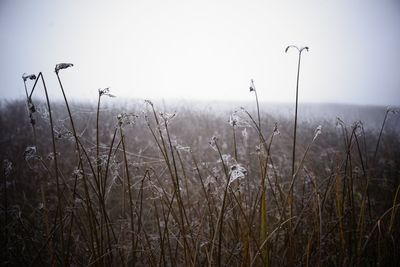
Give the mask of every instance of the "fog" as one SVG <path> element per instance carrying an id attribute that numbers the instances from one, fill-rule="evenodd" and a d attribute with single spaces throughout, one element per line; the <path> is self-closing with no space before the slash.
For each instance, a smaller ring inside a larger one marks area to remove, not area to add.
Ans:
<path id="1" fill-rule="evenodd" d="M 287 45 L 310 46 L 310 51 L 302 56 L 299 102 L 372 104 L 377 105 L 400 105 L 400 91 L 400 57 L 397 49 L 400 45 L 398 30 L 400 23 L 400 6 L 398 1 L 304 1 L 300 2 L 276 1 L 117 1 L 110 2 L 104 1 L 6 1 L 0 3 L 0 34 L 2 41 L 0 52 L 0 97 L 4 99 L 17 99 L 25 97 L 21 74 L 43 72 L 53 99 L 61 97 L 53 67 L 60 62 L 73 62 L 74 67 L 60 73 L 71 98 L 79 100 L 88 100 L 95 97 L 99 88 L 110 87 L 114 94 L 122 98 L 130 97 L 156 99 L 244 101 L 252 99 L 248 92 L 249 81 L 254 78 L 261 101 L 290 103 L 294 101 L 297 69 L 297 54 L 294 50 L 284 54 Z"/>

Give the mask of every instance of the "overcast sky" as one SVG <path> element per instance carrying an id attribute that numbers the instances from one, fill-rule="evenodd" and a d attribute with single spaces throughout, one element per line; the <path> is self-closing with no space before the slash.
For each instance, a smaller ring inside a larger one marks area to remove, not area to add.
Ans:
<path id="1" fill-rule="evenodd" d="M 54 71 L 55 64 L 63 62 L 73 63 L 74 67 L 60 72 L 68 97 L 78 99 L 95 99 L 99 88 L 110 87 L 112 93 L 121 98 L 129 97 L 157 99 L 253 100 L 248 90 L 250 78 L 254 79 L 259 98 L 264 101 L 294 102 L 297 67 L 297 54 L 295 50 L 284 53 L 286 45 L 310 46 L 310 53 L 304 52 L 302 58 L 299 99 L 303 102 L 332 102 L 387 105 L 400 105 L 400 1 L 369 1 L 365 0 L 349 1 L 221 1 L 217 0 L 181 1 L 156 0 L 108 1 L 34 1 L 0 0 L 0 99 L 17 99 L 25 96 L 21 74 L 43 72 L 52 98 L 61 97 Z"/>

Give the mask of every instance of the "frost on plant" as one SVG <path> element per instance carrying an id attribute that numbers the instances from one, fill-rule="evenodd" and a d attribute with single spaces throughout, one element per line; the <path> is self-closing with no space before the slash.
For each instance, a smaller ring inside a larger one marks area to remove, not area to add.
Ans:
<path id="1" fill-rule="evenodd" d="M 35 158 L 36 156 L 36 147 L 34 146 L 27 146 L 25 150 L 23 155 L 25 160 L 29 160 Z"/>
<path id="2" fill-rule="evenodd" d="M 78 168 L 77 168 L 72 172 L 72 176 L 77 179 L 78 179 L 78 180 L 83 178 L 83 170 Z"/>
<path id="3" fill-rule="evenodd" d="M 128 125 L 133 125 L 135 124 L 138 117 L 137 115 L 130 113 L 121 113 L 117 115 L 118 123 L 119 126 L 122 127 Z"/>
<path id="4" fill-rule="evenodd" d="M 169 124 L 176 116 L 176 113 L 171 113 L 161 112 L 159 113 L 161 118 L 165 124 Z"/>
<path id="5" fill-rule="evenodd" d="M 231 126 L 235 127 L 239 127 L 241 128 L 246 127 L 250 127 L 250 123 L 246 120 L 240 115 L 243 115 L 243 111 L 242 109 L 238 111 L 234 111 L 230 116 L 228 122 Z"/>
<path id="6" fill-rule="evenodd" d="M 387 108 L 387 112 L 386 110 L 387 113 L 398 114 L 400 113 L 400 110 L 398 109 L 391 108 L 389 105 Z"/>
<path id="7" fill-rule="evenodd" d="M 55 155 L 54 152 L 50 152 L 47 156 L 47 159 L 51 161 L 55 159 Z M 60 156 L 60 153 L 58 152 L 55 154 L 58 156 Z"/>
<path id="8" fill-rule="evenodd" d="M 313 141 L 315 141 L 315 140 L 318 136 L 319 135 L 322 133 L 322 126 L 320 125 L 315 129 L 314 134 Z"/>
<path id="9" fill-rule="evenodd" d="M 244 128 L 241 133 L 244 139 L 247 139 L 248 137 L 247 128 Z"/>
<path id="10" fill-rule="evenodd" d="M 216 143 L 218 139 L 216 136 L 214 136 L 210 139 L 209 144 L 213 150 L 217 151 L 217 148 Z"/>
<path id="11" fill-rule="evenodd" d="M 229 172 L 230 179 L 229 184 L 230 184 L 236 180 L 239 179 L 243 178 L 247 175 L 247 171 L 244 167 L 239 164 L 235 164 L 230 167 L 230 174 Z"/>
<path id="12" fill-rule="evenodd" d="M 183 146 L 178 144 L 176 147 L 177 150 L 179 150 L 187 152 L 191 152 L 191 148 L 188 146 Z"/>
<path id="13" fill-rule="evenodd" d="M 346 126 L 344 122 L 341 118 L 337 117 L 336 120 L 336 127 L 340 127 L 345 128 Z"/>
<path id="14" fill-rule="evenodd" d="M 221 159 L 216 162 L 221 163 L 222 161 L 223 159 L 223 163 L 226 165 L 228 165 L 234 161 L 235 161 L 232 157 L 231 155 L 227 154 L 222 154 L 222 160 Z"/>
<path id="15" fill-rule="evenodd" d="M 234 127 L 237 126 L 239 119 L 235 111 L 234 113 L 230 115 L 229 121 L 228 121 L 230 125 Z"/>
<path id="16" fill-rule="evenodd" d="M 280 135 L 280 131 L 279 131 L 277 122 L 275 122 L 275 125 L 273 131 L 273 136 L 278 135 Z"/>
<path id="17" fill-rule="evenodd" d="M 36 112 L 36 108 L 31 99 L 32 98 L 28 98 L 27 103 L 30 114 L 34 113 Z"/>
<path id="18" fill-rule="evenodd" d="M 12 171 L 12 162 L 7 159 L 3 160 L 3 169 L 5 177 L 11 176 L 10 175 Z"/>
<path id="19" fill-rule="evenodd" d="M 71 63 L 60 63 L 56 65 L 55 67 L 55 71 L 58 75 L 59 70 L 68 68 L 73 66 L 73 64 Z"/>

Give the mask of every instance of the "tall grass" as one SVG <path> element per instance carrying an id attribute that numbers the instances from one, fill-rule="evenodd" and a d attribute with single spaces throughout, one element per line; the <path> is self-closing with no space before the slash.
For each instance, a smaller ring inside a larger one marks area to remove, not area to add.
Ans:
<path id="1" fill-rule="evenodd" d="M 27 101 L 31 106 L 37 84 L 41 80 L 45 94 L 45 108 L 28 109 L 29 121 L 35 120 L 36 150 L 26 150 L 24 161 L 19 158 L 31 141 L 29 123 L 21 124 L 26 113 L 24 106 L 18 113 L 19 103 L 11 104 L 2 109 L 1 124 L 26 128 L 11 137 L 3 154 L 2 191 L 2 263 L 12 266 L 72 266 L 272 266 L 349 265 L 370 266 L 399 264 L 400 224 L 399 211 L 400 201 L 398 153 L 400 147 L 398 133 L 383 129 L 390 120 L 386 115 L 379 134 L 365 130 L 360 122 L 349 125 L 338 118 L 338 128 L 331 122 L 298 124 L 294 117 L 296 140 L 291 148 L 293 120 L 280 119 L 279 124 L 261 109 L 256 95 L 256 115 L 242 107 L 231 115 L 229 122 L 215 114 L 193 114 L 190 110 L 171 113 L 161 111 L 150 100 L 134 110 L 109 106 L 109 88 L 99 90 L 96 107 L 74 105 L 69 102 L 59 72 L 72 64 L 56 65 L 56 73 L 64 104 L 51 105 L 43 75 L 39 73 L 30 92 L 26 89 Z M 295 149 L 302 156 L 296 165 L 290 155 Z M 3 136 L 12 134 L 5 127 L 1 127 Z M 43 101 L 36 99 L 35 104 L 40 106 Z M 253 80 L 250 87 L 256 93 Z"/>

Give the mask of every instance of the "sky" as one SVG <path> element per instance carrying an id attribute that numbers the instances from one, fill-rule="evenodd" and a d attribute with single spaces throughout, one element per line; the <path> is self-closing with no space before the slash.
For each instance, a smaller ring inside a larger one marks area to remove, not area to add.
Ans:
<path id="1" fill-rule="evenodd" d="M 48 0 L 44 1 L 0 0 L 0 99 L 12 100 L 25 98 L 24 86 L 21 77 L 23 73 L 43 73 L 51 99 L 60 99 L 61 95 L 54 69 L 56 63 L 74 63 L 73 67 L 59 72 L 68 97 L 77 100 L 96 100 L 98 88 L 110 87 L 110 92 L 120 98 L 232 101 L 252 101 L 254 97 L 249 91 L 250 78 L 254 80 L 260 101 L 295 102 L 295 96 L 298 53 L 294 50 L 284 51 L 288 45 L 307 46 L 311 49 L 302 55 L 299 90 L 299 101 L 383 105 L 400 105 L 400 1 L 389 0 L 319 1 L 203 0 L 199 1 L 185 0 L 71 1 Z"/>

